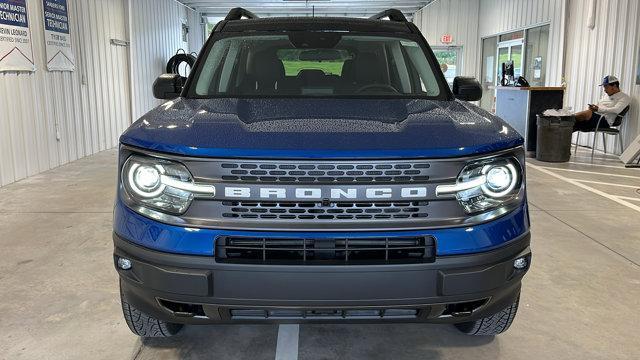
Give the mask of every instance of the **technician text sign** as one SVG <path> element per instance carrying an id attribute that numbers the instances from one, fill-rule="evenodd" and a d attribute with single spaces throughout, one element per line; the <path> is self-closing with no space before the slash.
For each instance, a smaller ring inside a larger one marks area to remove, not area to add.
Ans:
<path id="1" fill-rule="evenodd" d="M 26 0 L 0 0 L 0 71 L 35 71 L 30 31 L 28 23 L 28 16 Z"/>
<path id="2" fill-rule="evenodd" d="M 50 71 L 74 71 L 75 67 L 75 61 L 72 49 L 68 15 L 67 0 L 43 0 L 44 22 L 44 29 L 47 63 L 47 69 Z"/>

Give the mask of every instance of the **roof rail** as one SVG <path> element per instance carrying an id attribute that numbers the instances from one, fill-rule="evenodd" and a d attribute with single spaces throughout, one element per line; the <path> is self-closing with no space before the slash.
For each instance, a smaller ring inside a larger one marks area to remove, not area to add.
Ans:
<path id="1" fill-rule="evenodd" d="M 374 15 L 370 17 L 370 19 L 379 20 L 381 20 L 387 17 L 392 21 L 399 22 L 405 22 L 409 21 L 407 19 L 401 11 L 396 9 L 388 9 Z"/>
<path id="2" fill-rule="evenodd" d="M 227 15 L 226 14 L 225 20 L 239 20 L 245 17 L 249 19 L 255 19 L 259 17 L 251 12 L 241 7 L 237 7 L 230 10 Z"/>

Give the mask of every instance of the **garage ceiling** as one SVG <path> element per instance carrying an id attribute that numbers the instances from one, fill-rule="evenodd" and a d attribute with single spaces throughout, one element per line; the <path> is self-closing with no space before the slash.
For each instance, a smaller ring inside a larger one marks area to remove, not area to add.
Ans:
<path id="1" fill-rule="evenodd" d="M 404 12 L 407 17 L 411 18 L 416 11 L 434 0 L 247 0 L 241 1 L 219 0 L 178 0 L 184 4 L 202 13 L 204 17 L 215 18 L 224 17 L 231 8 L 238 7 L 243 7 L 253 12 L 257 15 L 266 17 L 273 16 L 340 16 L 367 17 L 389 8 L 395 8 Z"/>

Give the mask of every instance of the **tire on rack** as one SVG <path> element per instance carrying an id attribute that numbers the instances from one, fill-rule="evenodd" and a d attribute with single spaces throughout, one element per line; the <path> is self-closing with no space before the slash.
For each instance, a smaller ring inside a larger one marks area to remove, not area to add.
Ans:
<path id="1" fill-rule="evenodd" d="M 182 53 L 178 52 L 168 60 L 166 67 L 166 73 L 176 74 L 180 75 L 179 70 L 180 67 L 184 62 L 191 70 L 194 66 L 196 61 L 196 57 L 191 54 Z"/>
<path id="2" fill-rule="evenodd" d="M 485 336 L 494 336 L 504 332 L 510 327 L 516 315 L 518 308 L 520 295 L 519 295 L 512 304 L 506 308 L 494 314 L 474 321 L 456 324 L 455 325 L 460 331 L 468 335 Z"/>
<path id="3" fill-rule="evenodd" d="M 121 303 L 124 317 L 128 326 L 133 333 L 141 337 L 169 337 L 178 333 L 184 325 L 181 324 L 171 323 L 160 320 L 142 312 L 128 303 L 121 288 L 120 290 L 121 296 Z"/>

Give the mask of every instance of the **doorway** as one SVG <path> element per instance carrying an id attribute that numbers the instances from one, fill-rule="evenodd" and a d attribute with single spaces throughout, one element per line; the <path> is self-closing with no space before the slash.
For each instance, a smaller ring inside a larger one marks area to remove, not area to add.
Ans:
<path id="1" fill-rule="evenodd" d="M 484 109 L 488 111 L 494 112 L 496 78 L 496 71 L 497 37 L 493 35 L 493 37 L 482 39 L 482 58 L 481 79 L 481 83 L 483 90 L 480 106 Z"/>
<path id="2" fill-rule="evenodd" d="M 513 61 L 514 73 L 514 80 L 523 75 L 524 31 L 517 31 L 511 33 L 500 35 L 499 38 L 497 53 L 497 74 L 498 84 L 501 78 L 502 64 L 508 61 Z"/>

